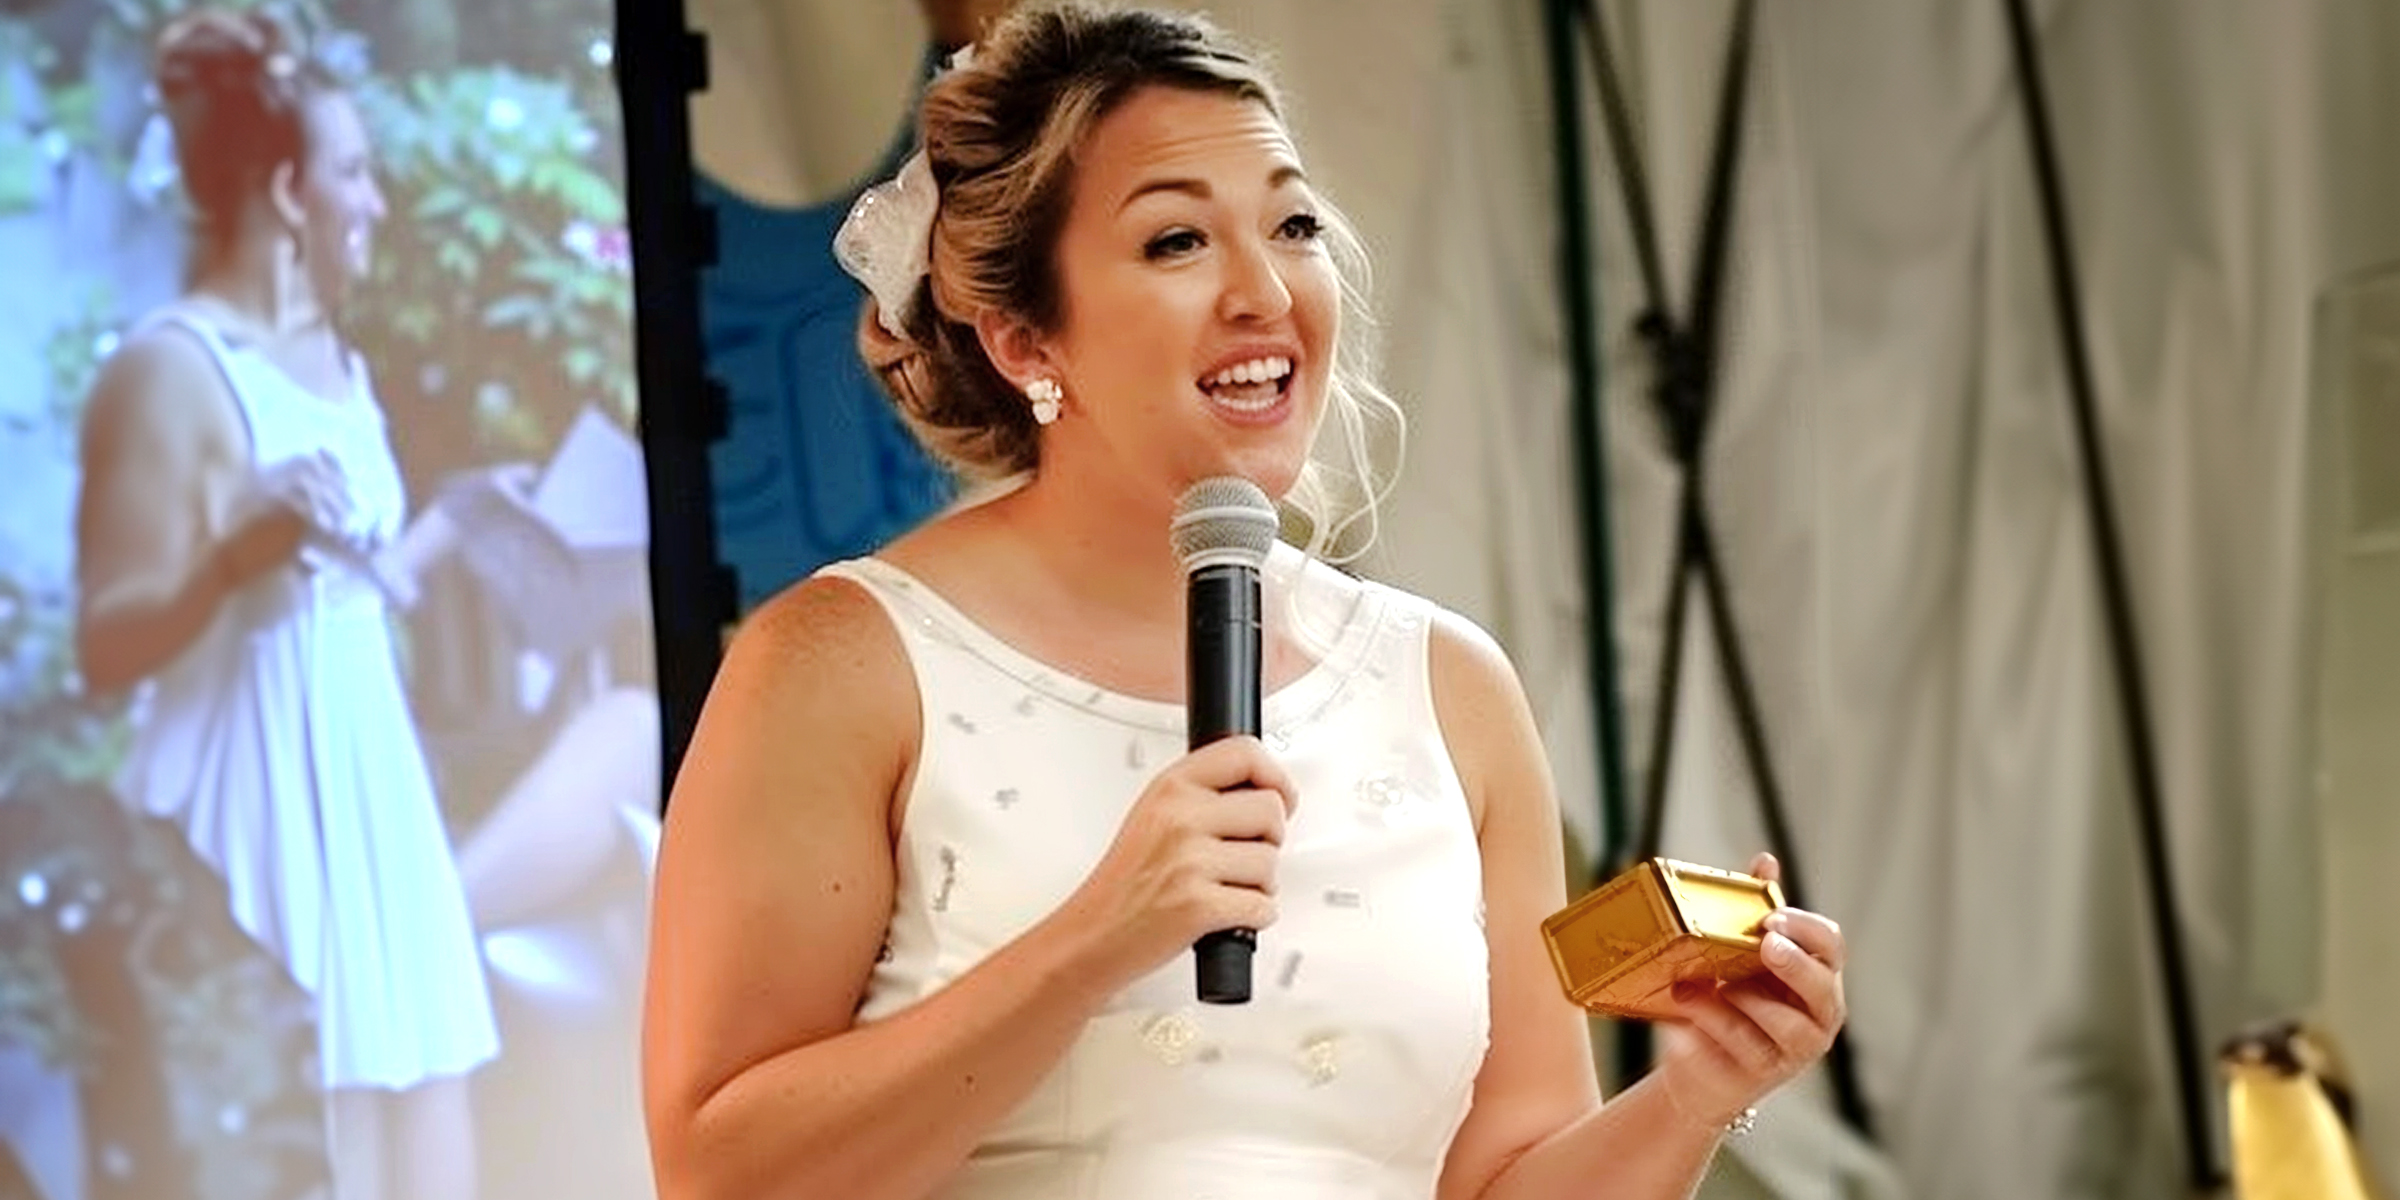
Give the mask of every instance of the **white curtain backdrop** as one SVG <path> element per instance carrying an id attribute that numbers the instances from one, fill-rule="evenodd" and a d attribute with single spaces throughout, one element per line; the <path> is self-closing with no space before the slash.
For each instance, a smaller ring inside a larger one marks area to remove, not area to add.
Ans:
<path id="1" fill-rule="evenodd" d="M 1820 1079 L 1776 1104 L 1712 1193 L 1978 1200 L 2131 1200 L 2182 1193 L 2170 1069 L 2083 493 L 2001 0 L 1762 3 L 1708 497 L 1813 898 L 1850 932 L 1853 1029 L 1883 1144 L 1862 1147 L 1832 1118 Z M 2036 5 L 2076 238 L 2099 396 L 2147 669 L 2193 981 L 2209 1046 L 2254 1017 L 2332 1012 L 2344 1044 L 2393 1045 L 2362 1024 L 2376 976 L 2327 968 L 2391 946 L 2378 921 L 2327 922 L 2325 910 L 2381 912 L 2365 870 L 2323 881 L 2316 796 L 2320 574 L 2312 570 L 2310 303 L 2335 276 L 2400 254 L 2400 168 L 2387 126 L 2400 107 L 2400 7 L 2367 0 L 2051 0 Z M 1387 381 L 1411 413 L 1410 459 L 1367 569 L 1475 616 L 1510 646 L 1546 729 L 1571 824 L 1593 845 L 1596 779 L 1574 533 L 1549 91 L 1537 0 L 1217 0 L 1208 11 L 1273 54 L 1311 171 L 1360 223 L 1376 255 Z M 1646 745 L 1675 482 L 1645 407 L 1646 368 L 1625 324 L 1640 302 L 1595 107 L 1587 115 L 1601 245 L 1610 483 L 1629 747 Z M 1727 0 L 1608 0 L 1660 206 L 1670 276 L 1683 303 L 1715 103 Z M 1704 638 L 1687 655 L 1668 852 L 1736 867 L 1763 841 Z M 794 69 L 880 95 L 912 59 L 914 29 L 889 22 L 898 50 L 790 53 Z M 790 111 L 791 140 L 698 137 L 706 168 L 736 178 L 762 145 L 837 145 L 809 122 L 860 119 L 835 107 Z M 2357 1060 L 2375 1154 L 2388 1173 L 2400 1152 L 2400 1063 Z M 703 7 L 849 11 L 840 0 L 690 0 Z"/>
<path id="2" fill-rule="evenodd" d="M 2138 890 L 2129 791 L 2027 150 L 2000 3 L 1764 5 L 1727 384 L 1711 453 L 1712 492 L 1816 894 L 1856 939 L 1855 1028 L 1888 1144 L 1917 1196 L 2153 1197 L 2177 1192 L 2174 1113 L 2147 912 Z M 2376 65 L 2400 45 L 2400 12 L 2369 4 L 2062 3 L 2036 5 L 2077 242 L 2102 416 L 2148 668 L 2174 859 L 2206 1049 L 2245 1019 L 2313 1011 L 2323 967 L 2312 756 L 2315 649 L 2307 350 L 2311 301 L 2331 278 L 2400 247 L 2394 171 L 2377 118 L 2400 100 Z M 1727 4 L 1615 4 L 1636 61 L 1643 125 L 1678 242 L 1696 210 Z M 1678 779 L 1672 847 L 1724 859 L 1749 845 L 1745 788 L 1721 720 L 1691 721 Z M 1630 599 L 1658 594 L 1637 548 L 1664 543 L 1653 477 L 1631 468 L 1617 476 Z M 1658 651 L 1638 612 L 1620 626 L 1632 681 Z"/>

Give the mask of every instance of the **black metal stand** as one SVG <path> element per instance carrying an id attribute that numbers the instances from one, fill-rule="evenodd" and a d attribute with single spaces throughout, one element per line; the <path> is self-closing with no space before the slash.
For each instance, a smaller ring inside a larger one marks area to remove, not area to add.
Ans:
<path id="1" fill-rule="evenodd" d="M 636 257 L 633 281 L 636 370 L 640 396 L 639 427 L 645 451 L 650 519 L 649 557 L 662 729 L 662 788 L 671 788 L 721 656 L 722 633 L 735 614 L 732 577 L 717 558 L 708 449 L 727 429 L 724 392 L 705 373 L 699 310 L 699 271 L 715 259 L 714 215 L 697 201 L 688 116 L 689 95 L 707 85 L 704 40 L 686 27 L 682 0 L 621 0 L 616 13 L 615 67 L 625 123 L 629 230 Z"/>
<path id="2" fill-rule="evenodd" d="M 1647 305 L 1635 324 L 1655 363 L 1652 398 L 1668 450 L 1683 471 L 1673 555 L 1641 818 L 1627 856 L 1604 864 L 1604 876 L 1660 852 L 1682 673 L 1682 640 L 1692 582 L 1698 581 L 1746 764 L 1753 781 L 1769 846 L 1782 863 L 1786 895 L 1805 907 L 1807 892 L 1727 580 L 1705 501 L 1705 440 L 1716 388 L 1720 325 L 1755 22 L 1755 0 L 1740 0 L 1727 46 L 1719 111 L 1688 319 L 1678 324 L 1668 297 L 1648 185 L 1604 20 L 1592 0 L 1559 0 L 1575 6 L 1560 24 L 1579 23 L 1589 45 Z M 1838 1037 L 1827 1060 L 1840 1112 L 1853 1129 L 1871 1139 L 1874 1127 L 1847 1033 Z M 1628 1077 L 1647 1071 L 1652 1057 L 1648 1027 L 1631 1022 L 1621 1026 L 1620 1067 Z"/>
<path id="3" fill-rule="evenodd" d="M 1628 809 L 1620 672 L 1615 637 L 1615 584 L 1606 488 L 1605 429 L 1602 419 L 1600 355 L 1593 336 L 1599 325 L 1583 132 L 1572 32 L 1574 0 L 1544 0 L 1545 39 L 1554 112 L 1553 135 L 1561 213 L 1560 279 L 1564 303 L 1581 575 L 1586 601 L 1586 667 L 1591 689 L 1599 792 L 1601 845 L 1590 848 L 1596 865 L 1616 861 L 1633 838 Z"/>
<path id="4" fill-rule="evenodd" d="M 2034 166 L 2079 463 L 2083 479 L 2119 710 L 2127 749 L 2139 843 L 2178 1084 L 2179 1111 L 2191 1181 L 2196 1189 L 2209 1192 L 2224 1185 L 2207 1097 L 2209 1075 L 2192 998 L 2176 900 L 2145 675 L 2105 452 L 2099 441 L 2096 393 L 2085 336 L 2079 283 L 2044 82 L 2031 19 L 2024 0 L 2005 0 L 2013 60 L 2018 73 Z"/>

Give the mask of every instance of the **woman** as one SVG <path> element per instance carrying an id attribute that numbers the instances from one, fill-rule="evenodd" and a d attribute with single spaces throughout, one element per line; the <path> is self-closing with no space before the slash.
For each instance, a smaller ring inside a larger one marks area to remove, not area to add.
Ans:
<path id="1" fill-rule="evenodd" d="M 1564 903 L 1557 809 L 1525 700 L 1498 647 L 1461 618 L 1278 549 L 1267 569 L 1266 733 L 1182 754 L 1182 573 L 1165 534 L 1176 499 L 1196 479 L 1238 473 L 1331 526 L 1362 489 L 1355 455 L 1377 401 L 1345 337 L 1353 240 L 1306 179 L 1262 70 L 1205 24 L 1173 16 L 1060 8 L 1013 15 L 925 97 L 922 158 L 861 205 L 846 255 L 877 296 L 861 343 L 920 436 L 962 468 L 1022 485 L 929 523 L 870 559 L 838 565 L 760 608 L 733 643 L 675 789 L 660 864 L 646 1033 L 647 1101 L 657 1171 L 666 1197 L 1669 1197 L 1689 1194 L 1730 1122 L 1823 1054 L 1842 1018 L 1840 933 L 1821 916 L 1785 910 L 1765 943 L 1775 980 L 1680 998 L 1685 1018 L 1653 1074 L 1600 1106 L 1583 1016 L 1560 996 L 1537 926 Z M 1255 999 L 1242 1007 L 1197 1007 L 1186 946 L 1230 925 L 1259 928 Z M 1308 460 L 1327 415 L 1354 454 L 1346 477 Z"/>
<path id="2" fill-rule="evenodd" d="M 148 688 L 121 789 L 129 804 L 180 821 L 197 852 L 223 874 L 234 916 L 315 998 L 337 1196 L 471 1196 L 475 1171 L 466 1077 L 498 1049 L 478 951 L 395 662 L 388 615 L 450 535 L 439 518 L 401 530 L 405 504 L 378 403 L 335 318 L 368 266 L 371 231 L 384 214 L 359 113 L 329 74 L 297 53 L 264 16 L 205 11 L 177 20 L 160 36 L 155 73 L 198 229 L 193 275 L 183 297 L 141 322 L 104 369 L 86 417 L 78 514 L 80 667 L 93 692 Z"/>

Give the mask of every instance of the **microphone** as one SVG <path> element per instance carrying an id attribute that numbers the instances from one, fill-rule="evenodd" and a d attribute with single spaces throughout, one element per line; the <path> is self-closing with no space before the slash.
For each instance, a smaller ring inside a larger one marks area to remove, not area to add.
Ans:
<path id="1" fill-rule="evenodd" d="M 1280 528 L 1275 508 L 1265 492 L 1246 479 L 1228 476 L 1201 480 L 1181 496 L 1170 529 L 1170 541 L 1187 574 L 1187 745 L 1194 750 L 1225 737 L 1262 734 L 1261 671 L 1262 629 L 1259 572 Z M 1194 946 L 1198 1000 L 1205 1004 L 1242 1004 L 1250 999 L 1255 930 L 1236 928 L 1205 933 Z"/>

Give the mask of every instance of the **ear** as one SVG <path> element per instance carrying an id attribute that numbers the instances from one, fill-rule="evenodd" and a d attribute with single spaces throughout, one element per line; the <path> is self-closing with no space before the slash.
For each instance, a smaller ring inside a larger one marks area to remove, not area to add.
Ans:
<path id="1" fill-rule="evenodd" d="M 1037 378 L 1056 378 L 1062 373 L 1046 338 L 1018 319 L 988 310 L 976 318 L 975 331 L 984 353 L 1001 375 L 1020 391 Z"/>
<path id="2" fill-rule="evenodd" d="M 267 195 L 271 207 L 279 221 L 288 229 L 296 233 L 305 227 L 306 213 L 300 193 L 299 164 L 297 160 L 286 160 L 273 168 L 268 179 Z"/>

